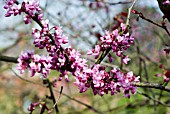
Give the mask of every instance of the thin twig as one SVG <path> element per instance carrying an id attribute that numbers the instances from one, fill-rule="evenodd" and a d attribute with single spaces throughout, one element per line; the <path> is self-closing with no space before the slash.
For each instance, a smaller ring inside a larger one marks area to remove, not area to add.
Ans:
<path id="1" fill-rule="evenodd" d="M 55 109 L 56 113 L 60 113 L 59 112 L 58 106 L 57 106 L 55 97 L 53 91 L 52 84 L 49 79 L 47 79 L 48 85 L 48 87 L 50 91 L 51 96 L 49 97 L 52 99 Z"/>
<path id="2" fill-rule="evenodd" d="M 115 5 L 128 4 L 132 2 L 132 1 L 123 2 L 119 1 L 121 2 L 114 2 L 116 3 L 102 1 L 97 0 L 93 1 L 89 0 L 79 0 L 82 1 L 88 1 L 94 3 L 102 3 L 111 5 Z"/>
<path id="3" fill-rule="evenodd" d="M 160 25 L 153 21 L 145 17 L 141 12 L 135 11 L 134 15 L 135 14 L 138 14 L 139 17 L 144 20 L 148 22 L 152 23 L 152 24 L 164 29 L 169 36 L 170 36 L 170 33 L 165 25 L 165 24 L 162 23 L 162 25 Z"/>
<path id="4" fill-rule="evenodd" d="M 136 86 L 140 87 L 144 87 L 153 88 L 166 91 L 169 92 L 170 92 L 170 88 L 164 86 L 159 84 L 147 83 L 135 83 Z"/>
<path id="5" fill-rule="evenodd" d="M 131 6 L 132 7 L 129 7 L 128 11 L 128 15 L 126 21 L 126 27 L 129 27 L 129 23 L 131 15 L 131 13 L 132 9 L 137 1 L 138 0 L 134 0 Z"/>
<path id="6" fill-rule="evenodd" d="M 50 111 L 47 112 L 52 112 L 55 108 L 57 104 L 59 99 L 60 99 L 63 89 L 63 86 L 61 86 L 60 93 L 56 102 L 50 110 Z"/>
<path id="7" fill-rule="evenodd" d="M 24 81 L 35 85 L 39 85 L 42 86 L 42 84 L 34 82 L 30 80 L 28 80 L 20 76 L 11 68 L 10 69 L 14 74 L 16 77 Z"/>
<path id="8" fill-rule="evenodd" d="M 137 93 L 146 97 L 149 99 L 153 100 L 153 101 L 165 106 L 170 107 L 170 105 L 164 104 L 166 103 L 160 102 L 160 101 L 153 98 L 146 94 L 141 92 L 138 90 Z"/>
<path id="9" fill-rule="evenodd" d="M 14 63 L 18 63 L 17 59 L 19 58 L 13 57 L 12 57 L 0 55 L 0 61 L 10 62 Z"/>

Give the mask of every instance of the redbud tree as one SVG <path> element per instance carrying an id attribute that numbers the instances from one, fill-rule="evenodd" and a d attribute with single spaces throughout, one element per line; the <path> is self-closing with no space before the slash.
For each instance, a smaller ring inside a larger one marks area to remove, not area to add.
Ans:
<path id="1" fill-rule="evenodd" d="M 153 107 L 149 111 L 154 114 L 169 112 L 167 107 L 170 106 L 169 94 L 170 90 L 169 86 L 170 74 L 169 65 L 170 41 L 169 23 L 167 20 L 168 14 L 163 14 L 163 18 L 157 11 L 146 4 L 140 4 L 140 0 L 114 2 L 110 2 L 103 0 L 85 1 L 87 0 L 76 1 L 51 1 L 29 0 L 18 1 L 16 0 L 6 0 L 3 2 L 4 18 L 20 19 L 21 28 L 17 27 L 20 24 L 16 24 L 13 28 L 4 29 L 6 32 L 11 31 L 15 31 L 18 37 L 14 45 L 8 47 L 2 50 L 0 60 L 5 64 L 11 64 L 6 66 L 17 77 L 22 81 L 28 82 L 28 84 L 40 85 L 43 88 L 47 88 L 48 92 L 37 88 L 36 93 L 45 91 L 41 96 L 37 95 L 37 99 L 34 98 L 20 104 L 26 113 L 74 113 L 116 113 L 118 107 L 123 107 L 118 104 L 111 105 L 113 102 L 124 101 L 123 110 L 127 113 L 140 113 L 141 105 L 148 113 L 147 106 Z M 71 103 L 72 108 L 61 105 L 63 96 L 85 107 L 87 111 L 83 108 L 74 108 Z M 71 96 L 71 94 L 62 92 L 69 88 L 68 84 L 72 84 L 68 91 L 78 92 L 82 95 L 89 94 L 83 97 L 79 100 Z M 18 54 L 6 55 L 7 51 L 12 50 L 13 47 Z M 166 0 L 161 3 L 157 2 L 166 8 L 169 4 L 169 0 Z M 95 102 L 102 105 L 103 107 L 95 106 Z M 54 8 L 50 9 L 50 6 L 55 2 Z M 83 102 L 87 96 L 88 102 Z M 18 46 L 24 42 L 24 46 Z M 14 113 L 20 113 L 17 109 Z M 115 12 L 118 7 L 120 11 Z M 139 107 L 138 111 L 133 109 Z M 166 109 L 162 112 L 159 112 L 163 109 Z M 25 88 L 23 84 L 21 88 Z M 58 12 L 56 14 L 55 8 Z M 34 86 L 30 85 L 32 89 Z M 94 100 L 99 97 L 97 101 Z M 24 97 L 29 95 L 25 94 Z"/>

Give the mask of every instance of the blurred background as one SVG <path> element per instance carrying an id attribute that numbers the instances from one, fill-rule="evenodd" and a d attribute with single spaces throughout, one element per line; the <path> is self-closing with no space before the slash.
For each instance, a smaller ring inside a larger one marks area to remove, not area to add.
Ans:
<path id="1" fill-rule="evenodd" d="M 94 48 L 94 46 L 100 42 L 100 37 L 105 34 L 105 30 L 111 31 L 122 22 L 126 23 L 127 12 L 132 3 L 132 0 L 57 0 L 41 0 L 40 5 L 44 12 L 44 19 L 49 19 L 50 27 L 55 25 L 62 26 L 65 35 L 67 35 L 69 39 L 69 45 L 79 51 L 82 55 L 82 57 L 89 60 L 89 64 L 95 62 L 93 58 L 86 56 L 87 50 Z M 124 97 L 122 93 L 119 93 L 113 96 L 109 94 L 102 97 L 100 96 L 94 96 L 91 89 L 84 93 L 79 93 L 77 87 L 73 84 L 74 79 L 70 74 L 69 78 L 69 82 L 61 81 L 63 82 L 57 82 L 54 93 L 57 99 L 59 96 L 59 92 L 62 86 L 64 87 L 62 94 L 58 101 L 58 107 L 61 114 L 97 114 L 95 113 L 111 114 L 170 114 L 170 93 L 148 88 L 138 88 L 138 94 L 132 95 L 130 99 Z M 155 77 L 156 74 L 162 74 L 165 72 L 159 66 L 163 63 L 166 69 L 170 69 L 170 56 L 163 51 L 170 43 L 170 38 L 164 30 L 140 18 L 132 13 L 130 23 L 132 35 L 135 37 L 135 42 L 126 53 L 131 59 L 128 65 L 122 67 L 127 71 L 132 71 L 137 75 L 141 76 L 141 81 L 146 82 L 163 84 L 163 77 Z M 29 113 L 27 109 L 32 102 L 46 102 L 48 107 L 53 107 L 52 101 L 47 98 L 49 94 L 49 89 L 42 85 L 42 80 L 38 74 L 31 78 L 29 71 L 28 71 L 21 75 L 16 69 L 17 65 L 13 63 L 9 63 L 0 61 L 0 114 L 25 114 Z M 0 1 L 0 18 L 1 22 L 0 31 L 0 54 L 13 57 L 18 57 L 21 51 L 26 51 L 27 49 L 34 50 L 39 54 L 45 54 L 47 53 L 34 47 L 32 35 L 31 31 L 33 27 L 39 27 L 35 22 L 26 26 L 23 21 L 23 16 L 18 16 L 4 17 L 5 13 L 4 7 L 4 1 Z M 139 0 L 133 9 L 143 13 L 145 17 L 161 25 L 163 15 L 159 8 L 156 0 Z M 107 59 L 103 61 L 105 64 L 121 66 L 120 58 L 118 58 L 113 54 L 115 60 L 110 64 Z M 49 76 L 49 78 L 52 82 L 60 74 L 56 71 L 52 71 Z M 166 26 L 170 31 L 170 25 L 168 21 L 166 21 Z M 36 108 L 33 114 L 39 113 L 39 108 Z M 147 94 L 148 96 L 141 94 L 143 93 Z M 20 4 L 21 0 L 19 0 Z"/>

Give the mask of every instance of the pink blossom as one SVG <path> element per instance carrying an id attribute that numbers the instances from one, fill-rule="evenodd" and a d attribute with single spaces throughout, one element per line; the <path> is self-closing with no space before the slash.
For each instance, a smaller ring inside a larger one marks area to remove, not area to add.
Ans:
<path id="1" fill-rule="evenodd" d="M 121 27 L 123 31 L 126 29 L 126 25 L 123 23 L 121 23 Z"/>
<path id="2" fill-rule="evenodd" d="M 133 42 L 134 40 L 135 39 L 131 36 L 130 36 L 128 32 L 126 33 L 122 33 L 120 34 L 118 29 L 115 30 L 111 32 L 113 33 L 108 33 L 110 32 L 106 31 L 106 35 L 101 37 L 100 40 L 101 38 L 101 43 L 95 46 L 95 49 L 89 50 L 87 54 L 90 55 L 94 55 L 96 59 L 102 51 L 107 50 L 112 50 L 112 52 L 117 53 L 115 54 L 119 57 L 124 56 L 124 57 L 122 61 L 123 61 L 124 64 L 128 64 L 127 63 L 130 59 L 129 60 L 128 56 L 124 55 L 123 52 L 123 51 L 128 49 Z M 121 28 L 123 32 L 126 28 L 125 24 L 121 23 Z M 110 58 L 109 58 L 110 60 L 112 59 Z"/>
<path id="3" fill-rule="evenodd" d="M 51 57 L 42 57 L 38 55 L 34 55 L 34 52 L 33 51 L 29 51 L 28 49 L 28 51 L 24 53 L 25 52 L 22 52 L 19 59 L 18 60 L 18 68 L 16 69 L 20 70 L 21 74 L 22 73 L 28 68 L 29 68 L 31 72 L 31 76 L 34 76 L 36 72 L 39 73 L 41 73 L 44 78 L 48 77 L 47 76 L 48 73 L 49 75 L 49 71 L 51 67 L 50 60 L 51 62 Z"/>
<path id="4" fill-rule="evenodd" d="M 168 4 L 170 4 L 170 1 L 168 0 L 167 0 L 163 2 L 163 5 Z"/>
<path id="5" fill-rule="evenodd" d="M 129 59 L 128 56 L 124 56 L 122 60 L 124 64 L 127 64 L 128 61 L 130 61 L 130 57 Z"/>
<path id="6" fill-rule="evenodd" d="M 81 93 L 86 91 L 90 88 L 92 88 L 94 95 L 98 94 L 98 95 L 102 96 L 109 93 L 112 95 L 122 91 L 124 94 L 124 96 L 129 98 L 131 93 L 135 95 L 137 87 L 133 83 L 139 82 L 139 77 L 134 76 L 133 72 L 129 72 L 127 73 L 121 72 L 119 68 L 114 68 L 110 71 L 106 71 L 105 67 L 99 64 L 95 64 L 93 68 L 89 68 L 88 64 L 86 59 L 79 57 L 82 55 L 77 51 L 70 47 L 62 48 L 62 45 L 68 43 L 68 38 L 63 32 L 62 27 L 55 26 L 50 29 L 48 20 L 43 20 L 43 15 L 42 11 L 39 6 L 39 0 L 24 0 L 21 5 L 16 4 L 16 0 L 7 0 L 5 7 L 3 8 L 7 10 L 6 17 L 13 15 L 15 16 L 22 13 L 26 13 L 24 20 L 25 24 L 30 24 L 33 18 L 39 19 L 39 23 L 41 27 L 41 29 L 33 28 L 32 33 L 34 40 L 34 45 L 40 49 L 44 49 L 45 48 L 49 55 L 45 56 L 41 56 L 36 54 L 35 55 L 33 51 L 21 52 L 20 56 L 18 59 L 18 65 L 17 69 L 22 73 L 27 69 L 29 69 L 31 73 L 31 76 L 33 76 L 37 73 L 41 74 L 43 78 L 47 78 L 48 74 L 49 74 L 50 70 L 55 70 L 61 73 L 57 80 L 61 81 L 64 77 L 67 82 L 69 79 L 68 74 L 69 72 L 74 76 L 75 80 L 74 84 L 78 87 Z M 128 33 L 121 33 L 122 30 L 123 32 L 126 28 L 125 24 L 122 23 L 121 26 L 120 31 L 117 29 L 111 32 L 106 31 L 106 35 L 100 37 L 101 43 L 95 46 L 95 48 L 88 52 L 89 55 L 93 55 L 98 58 L 101 52 L 108 50 L 114 53 L 119 57 L 123 57 L 122 61 L 125 65 L 130 60 L 123 52 L 128 49 L 135 39 Z M 114 59 L 109 52 L 107 53 L 110 63 Z M 30 111 L 34 110 L 34 108 L 39 104 L 32 104 L 29 108 Z"/>

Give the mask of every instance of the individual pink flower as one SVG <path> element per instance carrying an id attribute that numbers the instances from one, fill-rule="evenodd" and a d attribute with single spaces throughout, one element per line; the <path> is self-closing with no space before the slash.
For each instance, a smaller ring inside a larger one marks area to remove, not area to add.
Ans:
<path id="1" fill-rule="evenodd" d="M 167 0 L 163 2 L 163 5 L 168 4 L 170 4 L 170 1 L 168 0 Z"/>
<path id="2" fill-rule="evenodd" d="M 127 62 L 131 60 L 130 59 L 128 56 L 124 56 L 122 60 L 123 63 L 125 64 L 129 63 Z"/>
<path id="3" fill-rule="evenodd" d="M 126 29 L 126 25 L 123 23 L 121 23 L 121 27 L 123 31 Z"/>

